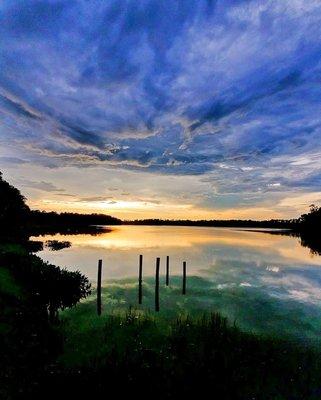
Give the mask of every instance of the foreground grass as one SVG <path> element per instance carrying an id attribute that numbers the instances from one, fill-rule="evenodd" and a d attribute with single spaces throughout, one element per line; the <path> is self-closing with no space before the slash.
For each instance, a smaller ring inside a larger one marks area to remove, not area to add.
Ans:
<path id="1" fill-rule="evenodd" d="M 65 339 L 65 352 L 60 358 L 48 384 L 59 392 L 70 393 L 77 398 L 85 398 L 91 396 L 106 396 L 115 393 L 121 397 L 128 394 L 142 398 L 188 398 L 208 393 L 212 394 L 212 398 L 225 399 L 319 399 L 321 395 L 321 372 L 320 355 L 316 352 L 287 341 L 263 338 L 255 335 L 242 333 L 238 328 L 229 325 L 226 319 L 215 313 L 197 318 L 185 316 L 171 320 L 136 310 L 130 310 L 118 315 L 106 315 L 102 318 L 92 317 L 87 324 L 79 323 L 78 330 L 74 320 L 70 326 L 66 318 L 64 323 Z"/>

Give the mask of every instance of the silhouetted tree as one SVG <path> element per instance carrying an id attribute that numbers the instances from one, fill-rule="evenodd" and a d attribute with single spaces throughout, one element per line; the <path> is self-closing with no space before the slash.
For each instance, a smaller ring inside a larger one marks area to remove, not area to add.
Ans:
<path id="1" fill-rule="evenodd" d="M 306 214 L 301 215 L 301 216 L 298 221 L 300 229 L 300 230 L 304 230 L 315 231 L 320 230 L 321 224 L 321 207 L 315 206 L 317 205 L 312 204 L 311 206 L 310 204 L 310 212 Z"/>
<path id="2" fill-rule="evenodd" d="M 34 227 L 45 227 L 46 229 L 51 227 L 60 228 L 68 227 L 73 228 L 79 228 L 88 227 L 92 225 L 114 225 L 121 224 L 121 220 L 117 218 L 104 214 L 99 214 L 95 213 L 89 214 L 83 214 L 68 212 L 56 213 L 58 212 L 46 212 L 44 211 L 32 210 L 29 216 L 29 220 L 30 224 Z"/>
<path id="3" fill-rule="evenodd" d="M 297 233 L 300 237 L 301 245 L 310 248 L 312 254 L 317 254 L 321 255 L 321 208 L 313 204 L 310 207 L 310 212 L 306 214 L 301 215 L 298 221 L 296 228 Z"/>
<path id="4" fill-rule="evenodd" d="M 0 171 L 0 229 L 5 230 L 14 230 L 18 227 L 22 225 L 26 219 L 30 210 L 29 209 L 25 202 L 25 197 L 21 194 L 19 190 L 11 185 L 2 178 L 2 174 Z"/>

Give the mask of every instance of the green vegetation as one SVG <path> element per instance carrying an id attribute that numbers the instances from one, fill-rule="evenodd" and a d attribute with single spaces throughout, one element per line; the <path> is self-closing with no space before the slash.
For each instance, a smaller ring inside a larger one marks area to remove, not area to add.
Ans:
<path id="1" fill-rule="evenodd" d="M 17 297 L 21 294 L 21 290 L 20 286 L 16 283 L 12 275 L 9 270 L 3 267 L 1 268 L 0 269 L 0 293 L 2 293 L 13 296 Z"/>
<path id="2" fill-rule="evenodd" d="M 178 398 L 205 395 L 207 390 L 219 399 L 299 399 L 310 400 L 319 399 L 321 383 L 321 357 L 319 344 L 301 341 L 295 333 L 282 340 L 276 330 L 263 334 L 245 333 L 218 313 L 212 311 L 218 309 L 220 291 L 212 289 L 210 282 L 200 278 L 189 278 L 188 296 L 181 296 L 180 279 L 172 277 L 170 288 L 161 287 L 161 312 L 153 313 L 153 279 L 144 279 L 143 306 L 137 308 L 137 282 L 133 279 L 110 281 L 103 289 L 103 313 L 100 318 L 96 313 L 95 293 L 73 308 L 62 312 L 60 328 L 63 336 L 63 351 L 58 358 L 54 368 L 44 384 L 55 388 L 55 397 L 63 392 L 82 399 L 91 396 L 107 396 L 115 393 L 119 396 L 129 395 L 144 398 Z M 271 326 L 284 329 L 288 322 L 296 317 L 295 311 L 290 316 L 274 314 L 273 308 L 263 308 L 268 305 L 261 300 L 256 311 L 256 318 L 267 318 L 271 314 Z M 278 317 L 286 320 L 277 322 Z"/>
<path id="3" fill-rule="evenodd" d="M 0 336 L 0 399 L 17 399 L 23 393 L 27 397 L 35 392 L 46 370 L 62 350 L 62 338 L 58 325 L 58 310 L 73 306 L 82 298 L 86 297 L 90 292 L 90 285 L 87 278 L 78 272 L 70 272 L 44 262 L 38 257 L 29 254 L 22 244 L 6 243 L 2 242 L 0 246 Z"/>
<path id="4" fill-rule="evenodd" d="M 242 333 L 234 326 L 230 326 L 224 318 L 214 313 L 201 317 L 184 316 L 172 319 L 132 310 L 115 314 L 106 315 L 102 318 L 96 317 L 86 303 L 71 311 L 70 317 L 65 315 L 64 324 L 65 350 L 45 384 L 54 388 L 56 397 L 61 393 L 71 394 L 78 398 L 116 394 L 121 398 L 126 395 L 137 396 L 141 398 L 189 398 L 210 393 L 218 399 L 318 399 L 321 369 L 320 354 L 285 341 Z"/>
<path id="5" fill-rule="evenodd" d="M 209 315 L 214 311 L 226 317 L 231 324 L 236 324 L 242 331 L 269 337 L 281 337 L 291 342 L 306 343 L 320 348 L 321 343 L 321 313 L 320 308 L 312 304 L 299 303 L 288 300 L 275 299 L 263 293 L 260 289 L 253 287 L 249 288 L 240 286 L 222 288 L 218 289 L 214 281 L 189 275 L 187 283 L 187 295 L 182 297 L 182 277 L 171 276 L 170 288 L 164 285 L 164 277 L 161 277 L 160 294 L 160 311 L 157 315 L 164 321 L 169 321 L 189 315 L 192 319 L 204 314 Z M 137 279 L 131 278 L 108 281 L 102 289 L 103 318 L 112 315 L 123 315 L 131 308 L 148 315 L 154 310 L 154 278 L 145 276 L 143 286 L 143 304 L 138 309 L 138 286 Z M 94 319 L 100 321 L 96 316 L 96 301 L 95 293 L 76 307 L 60 315 L 68 319 L 71 325 L 74 323 L 78 325 L 77 331 Z"/>

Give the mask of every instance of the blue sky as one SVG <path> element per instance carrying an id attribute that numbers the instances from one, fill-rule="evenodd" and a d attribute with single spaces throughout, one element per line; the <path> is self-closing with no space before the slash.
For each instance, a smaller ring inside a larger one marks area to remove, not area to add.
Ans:
<path id="1" fill-rule="evenodd" d="M 0 167 L 6 178 L 21 188 L 31 206 L 46 209 L 72 209 L 80 211 L 102 211 L 129 218 L 148 216 L 207 218 L 224 217 L 257 218 L 295 216 L 306 210 L 309 204 L 321 202 L 321 85 L 321 2 L 312 0 L 254 1 L 231 0 L 131 1 L 14 1 L 6 0 L 0 3 Z"/>

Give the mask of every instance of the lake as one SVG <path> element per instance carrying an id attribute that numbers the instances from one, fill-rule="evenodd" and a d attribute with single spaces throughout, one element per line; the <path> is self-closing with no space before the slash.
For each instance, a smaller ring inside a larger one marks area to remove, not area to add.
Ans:
<path id="1" fill-rule="evenodd" d="M 198 313 L 209 311 L 219 311 L 243 329 L 264 334 L 268 333 L 311 341 L 319 341 L 321 334 L 321 257 L 310 253 L 309 249 L 301 246 L 298 238 L 242 229 L 197 227 L 145 226 L 123 225 L 112 227 L 110 231 L 96 236 L 83 234 L 77 235 L 51 235 L 40 237 L 43 241 L 55 239 L 70 241 L 73 246 L 57 251 L 52 251 L 47 248 L 37 254 L 45 260 L 70 270 L 79 270 L 89 277 L 95 287 L 98 259 L 103 259 L 103 278 L 105 289 L 106 307 L 117 304 L 136 305 L 138 262 L 139 253 L 144 255 L 144 291 L 146 307 L 153 308 L 153 287 L 156 257 L 161 257 L 161 312 L 166 313 L 181 312 Z M 181 296 L 180 291 L 182 268 L 182 261 L 187 261 L 187 296 Z M 166 255 L 170 257 L 171 289 L 163 288 Z"/>

